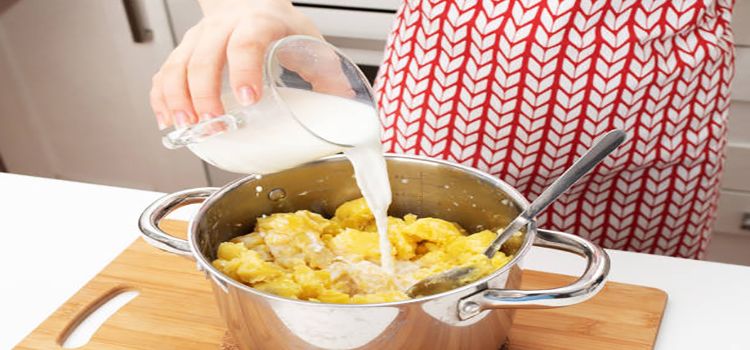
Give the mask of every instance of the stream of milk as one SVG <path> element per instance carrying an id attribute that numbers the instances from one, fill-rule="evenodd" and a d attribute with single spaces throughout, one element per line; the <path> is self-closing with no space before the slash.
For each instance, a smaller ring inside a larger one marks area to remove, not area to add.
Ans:
<path id="1" fill-rule="evenodd" d="M 382 153 L 382 148 L 379 139 L 377 143 L 371 142 L 359 145 L 345 151 L 344 153 L 353 165 L 358 186 L 374 216 L 379 235 L 379 245 L 381 256 L 381 267 L 390 274 L 394 273 L 395 268 L 394 259 L 391 253 L 391 246 L 387 231 L 387 211 L 392 199 L 390 185 L 385 160 Z"/>
<path id="2" fill-rule="evenodd" d="M 264 98 L 251 108 L 240 108 L 231 113 L 243 120 L 242 128 L 214 136 L 188 146 L 195 153 L 204 160 L 226 170 L 242 173 L 266 174 L 286 169 L 342 151 L 352 164 L 358 186 L 375 218 L 378 231 L 381 256 L 381 267 L 388 273 L 394 273 L 394 262 L 387 233 L 387 211 L 392 199 L 390 185 L 380 139 L 380 125 L 376 111 L 372 106 L 349 99 L 292 88 L 279 88 L 277 91 L 294 117 L 276 105 L 274 100 L 270 98 L 271 91 L 264 91 Z M 227 105 L 228 99 L 224 103 L 227 110 L 234 109 Z M 300 127 L 295 117 L 308 129 Z M 335 143 L 325 142 L 321 138 Z"/>
<path id="3" fill-rule="evenodd" d="M 357 184 L 375 219 L 379 235 L 379 245 L 381 256 L 381 267 L 388 273 L 394 273 L 394 259 L 391 253 L 391 246 L 387 232 L 387 211 L 392 199 L 391 191 L 386 164 L 382 151 L 380 125 L 376 110 L 371 106 L 348 99 L 296 89 L 281 89 L 280 94 L 284 99 L 292 113 L 311 130 L 326 140 L 355 147 L 343 149 L 345 155 L 350 161 L 354 169 Z"/>

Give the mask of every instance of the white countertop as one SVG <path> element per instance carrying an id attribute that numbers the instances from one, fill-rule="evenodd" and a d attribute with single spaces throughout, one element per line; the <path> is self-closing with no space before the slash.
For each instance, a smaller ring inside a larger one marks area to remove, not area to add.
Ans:
<path id="1" fill-rule="evenodd" d="M 0 349 L 12 348 L 138 237 L 137 220 L 142 210 L 163 194 L 159 193 L 0 173 L 0 214 L 3 252 L 0 256 L 0 262 L 5 277 L 0 288 Z M 659 288 L 667 292 L 669 297 L 665 314 L 658 337 L 656 349 L 714 349 L 731 350 L 750 349 L 750 267 L 665 257 L 609 250 L 612 261 L 610 280 Z M 541 248 L 533 248 L 523 268 L 574 275 L 583 270 L 583 261 L 571 255 Z"/>

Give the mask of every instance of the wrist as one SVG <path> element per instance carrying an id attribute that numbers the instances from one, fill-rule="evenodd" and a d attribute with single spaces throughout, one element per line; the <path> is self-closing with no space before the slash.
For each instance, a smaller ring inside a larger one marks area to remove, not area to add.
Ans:
<path id="1" fill-rule="evenodd" d="M 239 1 L 236 0 L 197 0 L 202 12 L 205 16 L 215 12 L 216 9 L 228 6 L 231 6 Z"/>
<path id="2" fill-rule="evenodd" d="M 291 3 L 293 0 L 197 0 L 200 7 L 204 16 L 209 15 L 214 12 L 218 9 L 225 8 L 234 8 L 251 4 L 259 4 L 265 2 L 274 2 Z"/>

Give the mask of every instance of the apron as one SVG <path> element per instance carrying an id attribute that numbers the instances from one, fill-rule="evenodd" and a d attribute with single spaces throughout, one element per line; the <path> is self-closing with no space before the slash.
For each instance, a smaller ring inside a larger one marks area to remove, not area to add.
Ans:
<path id="1" fill-rule="evenodd" d="M 501 178 L 532 201 L 605 133 L 615 128 L 627 131 L 628 141 L 538 216 L 539 227 L 578 234 L 604 247 L 688 258 L 704 258 L 716 213 L 725 150 L 727 118 L 734 65 L 734 48 L 730 25 L 732 0 L 670 0 L 574 1 L 570 0 L 440 1 L 414 0 L 404 3 L 398 11 L 375 87 L 378 98 L 385 151 L 435 157 L 478 168 Z"/>

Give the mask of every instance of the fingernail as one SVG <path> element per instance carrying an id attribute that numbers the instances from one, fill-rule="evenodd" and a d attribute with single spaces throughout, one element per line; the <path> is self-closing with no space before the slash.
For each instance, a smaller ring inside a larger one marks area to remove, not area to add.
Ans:
<path id="1" fill-rule="evenodd" d="M 158 123 L 159 130 L 163 130 L 167 128 L 167 126 L 162 113 L 156 113 L 157 125 Z"/>
<path id="2" fill-rule="evenodd" d="M 210 120 L 214 118 L 214 116 L 213 115 L 209 113 L 206 113 L 201 115 L 199 121 L 202 122 Z"/>
<path id="3" fill-rule="evenodd" d="M 239 88 L 238 91 L 239 102 L 243 105 L 247 106 L 256 102 L 257 96 L 257 94 L 253 88 L 248 86 L 244 86 Z"/>
<path id="4" fill-rule="evenodd" d="M 189 125 L 189 118 L 186 112 L 182 111 L 177 111 L 173 113 L 174 121 L 176 126 L 181 128 L 186 126 Z"/>

